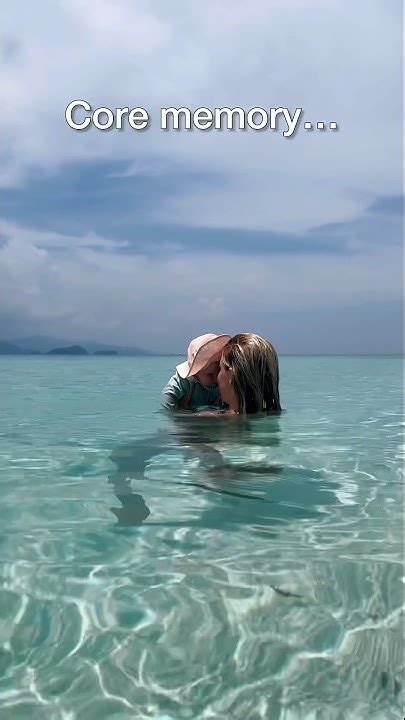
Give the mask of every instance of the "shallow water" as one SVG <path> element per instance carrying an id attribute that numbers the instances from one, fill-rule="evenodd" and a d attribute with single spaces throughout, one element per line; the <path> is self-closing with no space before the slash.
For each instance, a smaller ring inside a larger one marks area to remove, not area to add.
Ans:
<path id="1" fill-rule="evenodd" d="M 402 462 L 402 360 L 398 358 L 281 358 L 283 416 L 231 421 L 205 418 L 167 418 L 158 411 L 158 395 L 174 364 L 174 358 L 4 358 L 0 358 L 0 460 L 2 499 L 0 510 L 0 717 L 43 719 L 157 718 L 164 720 L 208 718 L 292 720 L 299 719 L 400 718 L 402 703 Z"/>

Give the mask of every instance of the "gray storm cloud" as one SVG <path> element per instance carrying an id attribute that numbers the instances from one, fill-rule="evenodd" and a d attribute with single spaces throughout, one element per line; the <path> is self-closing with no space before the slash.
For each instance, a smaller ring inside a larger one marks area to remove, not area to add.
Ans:
<path id="1" fill-rule="evenodd" d="M 95 0 L 91 3 L 75 0 L 24 7 L 27 23 L 19 23 L 19 1 L 0 10 L 4 46 L 17 48 L 0 70 L 4 109 L 0 119 L 0 127 L 7 142 L 2 156 L 0 181 L 4 187 L 21 182 L 34 167 L 50 172 L 73 160 L 120 159 L 137 162 L 152 156 L 182 164 L 197 171 L 216 172 L 223 181 L 213 196 L 211 186 L 201 184 L 199 199 L 180 187 L 178 213 L 182 223 L 246 227 L 249 221 L 260 227 L 299 232 L 319 223 L 349 219 L 366 207 L 375 196 L 397 194 L 401 185 L 400 139 L 401 135 L 401 22 L 391 3 L 375 1 L 355 3 L 305 0 L 301 2 L 261 0 L 248 9 L 240 2 L 213 4 L 210 12 L 194 3 L 175 8 L 164 3 Z M 299 106 L 305 109 L 305 120 L 339 120 L 339 133 L 300 132 L 288 142 L 270 133 L 163 133 L 159 128 L 159 108 L 165 105 L 216 106 Z M 67 103 L 78 97 L 88 97 L 94 106 L 142 105 L 153 115 L 151 129 L 135 138 L 132 132 L 106 134 L 96 130 L 81 134 L 68 128 L 62 117 Z M 177 208 L 170 199 L 155 211 L 159 220 L 173 221 Z M 197 212 L 200 199 L 205 212 Z M 250 32 L 244 32 L 248 15 Z"/>
<path id="2" fill-rule="evenodd" d="M 187 337 L 215 328 L 229 329 L 254 328 L 272 332 L 274 314 L 290 313 L 298 342 L 292 347 L 289 331 L 278 330 L 281 344 L 298 351 L 306 330 L 299 318 L 304 311 L 315 319 L 325 312 L 354 318 L 354 307 L 386 307 L 402 298 L 400 227 L 387 213 L 364 218 L 374 199 L 402 195 L 401 14 L 399 4 L 377 0 L 355 2 L 328 0 L 260 0 L 248 6 L 239 0 L 228 0 L 210 5 L 122 0 L 64 0 L 31 4 L 18 0 L 0 7 L 0 73 L 1 103 L 0 192 L 17 191 L 16 204 L 0 215 L 0 336 L 10 336 L 13 326 L 28 334 L 33 331 L 118 342 L 135 342 L 159 350 L 179 350 Z M 168 193 L 161 189 L 158 202 L 145 203 L 144 222 L 162 225 L 162 243 L 154 255 L 127 252 L 126 244 L 94 232 L 89 213 L 80 231 L 53 232 L 51 224 L 42 218 L 47 233 L 24 222 L 24 203 L 18 204 L 18 190 L 27 194 L 38 178 L 60 176 L 74 163 L 97 167 L 100 162 L 124 164 L 121 176 L 161 181 L 159 168 L 175 168 Z M 269 132 L 162 132 L 159 127 L 159 111 L 161 107 L 304 107 L 304 120 L 339 121 L 339 132 L 297 132 L 290 140 Z M 250 254 L 247 241 L 245 253 L 205 251 L 203 239 L 198 252 L 164 252 L 164 227 L 171 226 L 278 231 L 302 240 L 303 252 Z M 77 97 L 89 98 L 93 106 L 144 106 L 153 118 L 147 132 L 75 132 L 67 126 L 63 115 L 68 102 Z M 304 253 L 312 233 L 333 227 L 341 239 L 342 253 Z M 360 321 L 371 339 L 375 337 L 371 311 Z M 379 316 L 381 326 L 391 327 L 387 309 Z M 359 329 L 351 329 L 353 344 Z M 394 322 L 391 337 L 399 332 Z M 187 181 L 191 174 L 198 184 Z"/>

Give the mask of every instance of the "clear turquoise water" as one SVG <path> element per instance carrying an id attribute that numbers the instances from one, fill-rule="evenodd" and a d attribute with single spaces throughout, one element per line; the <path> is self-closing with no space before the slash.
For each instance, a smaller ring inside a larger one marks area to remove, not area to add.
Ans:
<path id="1" fill-rule="evenodd" d="M 0 358 L 0 527 L 0 718 L 92 719 L 109 718 L 212 719 L 283 719 L 400 718 L 402 697 L 402 361 L 398 358 L 281 358 L 282 404 L 286 411 L 280 418 L 260 418 L 248 422 L 190 418 L 175 422 L 158 413 L 158 392 L 171 372 L 174 358 L 4 358 Z"/>

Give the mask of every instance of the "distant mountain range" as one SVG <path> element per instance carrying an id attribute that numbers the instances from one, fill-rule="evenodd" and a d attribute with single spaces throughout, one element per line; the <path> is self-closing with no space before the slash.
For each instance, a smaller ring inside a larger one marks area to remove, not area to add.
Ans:
<path id="1" fill-rule="evenodd" d="M 119 346 L 89 341 L 75 341 L 38 335 L 29 337 L 4 341 L 0 340 L 0 355 L 25 355 L 38 354 L 61 355 L 86 355 L 90 354 L 101 355 L 150 356 L 155 354 L 137 347 Z"/>
<path id="2" fill-rule="evenodd" d="M 83 355 L 87 355 L 89 354 L 83 346 L 75 345 L 72 346 L 66 346 L 52 349 L 45 354 L 50 355 L 74 355 L 78 356 Z"/>
<path id="3" fill-rule="evenodd" d="M 9 342 L 5 341 L 0 341 L 0 354 L 6 354 L 17 355 L 26 354 L 26 351 Z"/>

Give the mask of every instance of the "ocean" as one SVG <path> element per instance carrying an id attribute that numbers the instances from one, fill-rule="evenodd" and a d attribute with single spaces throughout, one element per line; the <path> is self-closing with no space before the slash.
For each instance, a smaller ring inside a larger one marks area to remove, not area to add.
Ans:
<path id="1" fill-rule="evenodd" d="M 6 719 L 87 720 L 143 718 L 165 720 L 287 720 L 398 719 L 402 714 L 403 689 L 402 620 L 403 589 L 402 478 L 403 462 L 402 359 L 394 357 L 280 357 L 282 416 L 243 419 L 167 417 L 159 411 L 159 392 L 173 370 L 176 358 L 66 357 L 0 357 L 0 717 Z"/>

